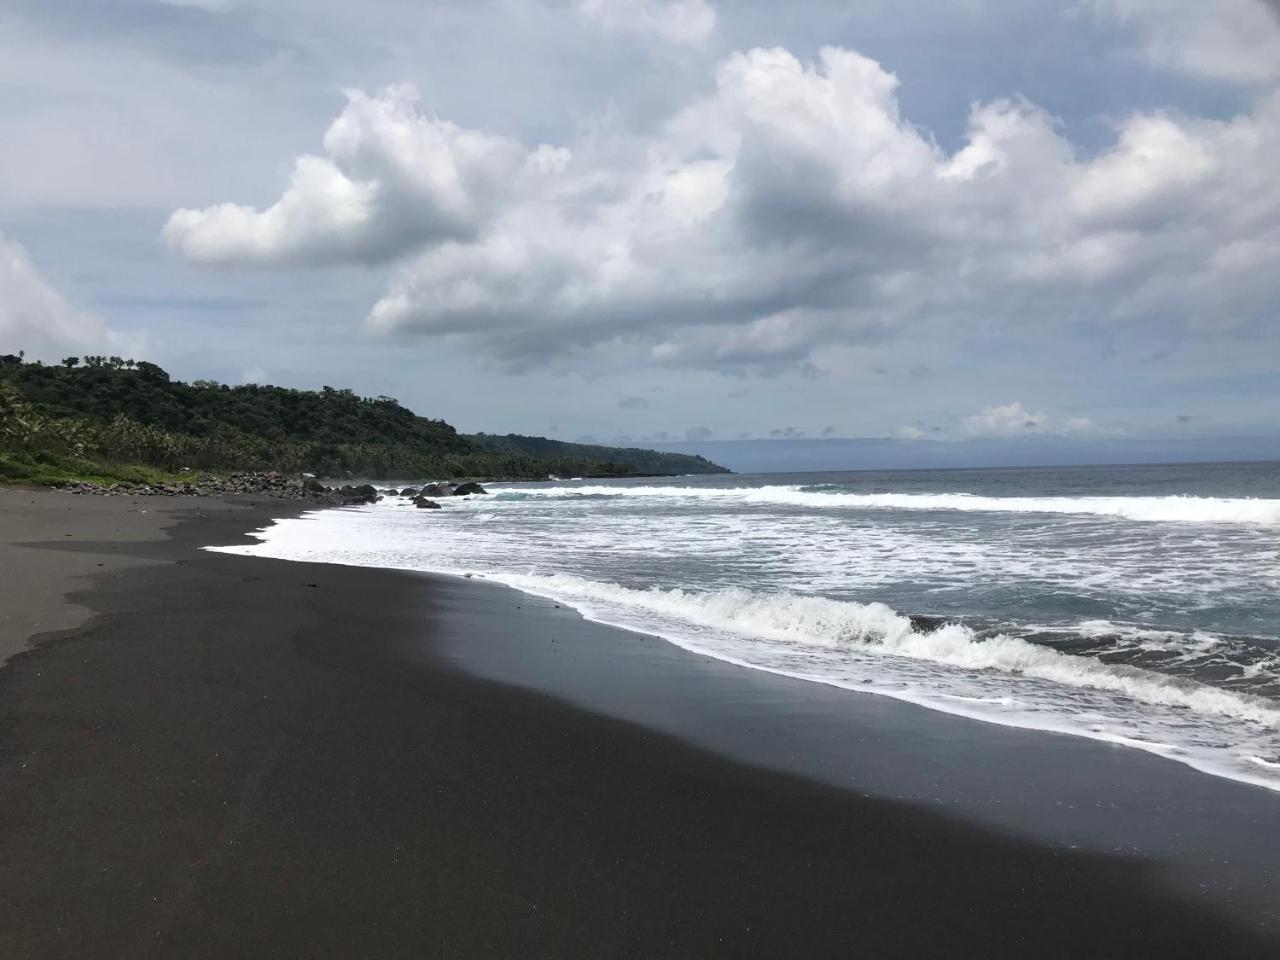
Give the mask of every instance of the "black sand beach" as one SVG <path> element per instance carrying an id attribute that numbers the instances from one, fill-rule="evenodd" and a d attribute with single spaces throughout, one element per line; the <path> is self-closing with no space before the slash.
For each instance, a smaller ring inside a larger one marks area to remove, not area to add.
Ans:
<path id="1" fill-rule="evenodd" d="M 0 957 L 448 957 L 463 956 L 1272 957 L 1280 953 L 1265 905 L 1276 798 L 1131 751 L 973 724 L 894 703 L 736 670 L 488 585 L 366 569 L 290 563 L 199 552 L 200 545 L 241 542 L 244 532 L 294 508 L 275 502 L 105 500 L 0 490 L 1 642 L 49 629 L 0 671 Z M 1254 859 L 1194 883 L 1196 872 L 1217 841 Z M 1048 796 L 1071 781 L 1070 806 L 1096 805 L 1049 823 Z M 1012 814 L 976 816 L 982 786 Z M 1099 850 L 1113 834 L 1136 838 L 1123 852 Z"/>

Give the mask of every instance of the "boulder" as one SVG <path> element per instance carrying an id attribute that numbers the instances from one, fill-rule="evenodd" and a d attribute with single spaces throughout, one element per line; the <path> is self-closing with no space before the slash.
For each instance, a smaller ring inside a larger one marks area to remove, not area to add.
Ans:
<path id="1" fill-rule="evenodd" d="M 435 497 L 445 497 L 454 495 L 455 491 L 451 484 L 441 482 L 428 484 L 423 487 L 420 492 L 422 496 Z"/>
<path id="2" fill-rule="evenodd" d="M 389 488 L 381 492 L 387 496 L 398 496 L 400 495 L 398 490 L 394 488 Z"/>
<path id="3" fill-rule="evenodd" d="M 326 492 L 327 488 L 313 476 L 309 476 L 303 478 L 301 486 L 303 491 L 310 493 L 321 493 Z"/>
<path id="4" fill-rule="evenodd" d="M 479 483 L 471 482 L 466 482 L 454 487 L 453 492 L 453 496 L 465 496 L 475 494 L 487 494 L 487 492 Z"/>
<path id="5" fill-rule="evenodd" d="M 400 491 L 399 496 L 410 498 L 418 495 L 419 493 L 418 489 L 413 487 L 407 487 Z"/>
<path id="6" fill-rule="evenodd" d="M 908 618 L 911 624 L 912 630 L 921 634 L 931 634 L 951 622 L 942 617 L 927 615 L 910 615 Z"/>
<path id="7" fill-rule="evenodd" d="M 432 500 L 419 496 L 412 501 L 417 508 L 422 509 L 441 509 L 441 505 Z"/>
<path id="8" fill-rule="evenodd" d="M 345 503 L 349 505 L 373 503 L 380 499 L 377 491 L 372 485 L 365 484 L 355 487 L 344 487 L 342 493 L 345 499 Z"/>

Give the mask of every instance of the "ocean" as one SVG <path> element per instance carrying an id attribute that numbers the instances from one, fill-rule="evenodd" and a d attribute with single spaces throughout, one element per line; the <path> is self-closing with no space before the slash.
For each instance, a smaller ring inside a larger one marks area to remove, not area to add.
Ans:
<path id="1" fill-rule="evenodd" d="M 1216 775 L 1280 790 L 1280 463 L 1258 463 L 717 476 L 611 481 L 582 480 L 490 485 L 488 496 L 442 499 L 442 510 L 421 510 L 391 496 L 374 505 L 312 512 L 257 532 L 257 545 L 213 548 L 232 553 L 481 577 L 572 606 L 589 619 L 645 633 L 726 662 L 870 695 L 888 696 L 964 718 L 1098 739 L 1147 751 Z"/>

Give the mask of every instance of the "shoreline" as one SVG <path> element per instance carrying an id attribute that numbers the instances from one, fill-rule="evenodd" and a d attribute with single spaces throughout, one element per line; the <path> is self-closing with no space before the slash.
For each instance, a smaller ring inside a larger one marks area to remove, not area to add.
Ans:
<path id="1" fill-rule="evenodd" d="M 1189 806 L 1156 816 L 1148 831 L 1166 834 L 1164 857 L 1135 844 L 1123 855 L 1028 839 L 908 795 L 913 774 L 961 795 L 960 775 L 1014 793 L 1046 778 L 1061 755 L 1040 732 L 984 754 L 993 767 L 973 768 L 973 742 L 994 740 L 946 728 L 963 722 L 876 697 L 861 697 L 729 666 L 492 585 L 375 569 L 269 560 L 199 551 L 198 547 L 248 541 L 245 530 L 289 513 L 291 504 L 200 502 L 125 541 L 75 509 L 23 551 L 57 561 L 23 560 L 35 585 L 50 566 L 86 579 L 70 599 L 92 615 L 44 636 L 0 671 L 0 883 L 13 906 L 0 943 L 9 956 L 777 955 L 971 956 L 1072 955 L 1265 957 L 1275 946 L 1273 922 L 1249 924 L 1252 897 L 1198 897 L 1173 875 L 1194 814 Z M 1157 801 L 1172 782 L 1210 776 L 1165 777 L 1148 761 L 1113 769 L 1148 786 L 1136 795 Z M 1073 772 L 1081 798 L 1106 780 L 1084 768 Z M 1243 796 L 1249 787 L 1199 793 L 1199 803 Z M 1029 778 L 1026 757 L 1051 754 Z M 0 523 L 16 492 L 0 490 Z M 1047 812 L 1028 801 L 1028 825 Z"/>
<path id="2" fill-rule="evenodd" d="M 1081 739 L 1102 745 L 1136 751 L 1150 757 L 1181 765 L 1198 774 L 1279 795 L 1280 784 L 1270 779 L 1246 776 L 1236 771 L 1209 767 L 1164 749 L 1164 745 L 1147 745 L 1132 739 L 1127 740 L 1060 724 L 1016 722 L 1004 722 L 999 718 L 883 688 L 878 688 L 762 665 L 701 646 L 685 638 L 609 620 L 596 616 L 566 598 L 506 583 L 501 577 L 476 574 L 456 574 L 432 570 L 427 575 L 434 577 L 459 578 L 493 585 L 512 590 L 524 596 L 550 602 L 554 607 L 567 606 L 585 620 L 602 627 L 652 638 L 676 647 L 696 657 L 714 659 L 735 668 L 841 691 L 846 694 L 887 698 L 903 704 L 963 721 L 1036 734 Z"/>

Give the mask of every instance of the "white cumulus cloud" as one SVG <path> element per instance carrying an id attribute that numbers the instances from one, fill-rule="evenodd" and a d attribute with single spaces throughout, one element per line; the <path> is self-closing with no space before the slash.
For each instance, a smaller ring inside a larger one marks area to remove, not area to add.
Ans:
<path id="1" fill-rule="evenodd" d="M 419 110 L 417 91 L 410 85 L 390 87 L 374 98 L 356 90 L 347 92 L 347 106 L 324 134 L 324 156 L 305 155 L 296 159 L 288 186 L 279 200 L 264 211 L 228 202 L 204 209 L 181 209 L 173 213 L 164 229 L 164 239 L 194 261 L 209 263 L 289 263 L 374 262 L 390 259 L 417 245 L 474 238 L 492 216 L 528 159 L 539 169 L 556 164 L 555 156 L 536 152 L 531 159 L 521 146 L 503 137 L 464 129 Z"/>
<path id="2" fill-rule="evenodd" d="M 962 431 L 968 436 L 1016 436 L 1031 432 L 1046 432 L 1049 426 L 1049 419 L 1044 413 L 1028 411 L 1019 400 L 1003 405 L 995 405 L 987 408 L 980 413 L 966 418 Z"/>
<path id="3" fill-rule="evenodd" d="M 961 425 L 960 435 L 969 438 L 1005 438 L 1041 434 L 1079 437 L 1116 435 L 1115 431 L 1102 428 L 1088 417 L 1071 417 L 1064 420 L 1057 420 L 1042 412 L 1028 410 L 1019 400 L 1005 404 L 989 406 L 981 412 L 965 418 Z"/>
<path id="4" fill-rule="evenodd" d="M 1148 110 L 1117 119 L 1111 145 L 1090 153 L 1077 148 L 1045 110 L 1018 98 L 974 105 L 963 144 L 950 153 L 901 113 L 896 75 L 857 51 L 828 47 L 809 63 L 780 48 L 732 53 L 716 69 L 714 90 L 674 113 L 651 135 L 594 129 L 572 144 L 527 148 L 498 135 L 461 128 L 426 113 L 411 92 L 397 87 L 375 96 L 354 93 L 325 138 L 325 156 L 299 158 L 293 179 L 278 202 L 263 212 L 231 204 L 174 213 L 164 234 L 193 261 L 259 263 L 401 260 L 366 321 L 374 331 L 468 338 L 513 365 L 530 365 L 609 343 L 635 350 L 654 363 L 735 367 L 808 366 L 819 346 L 885 340 L 920 318 L 986 324 L 1155 323 L 1186 335 L 1267 322 L 1280 300 L 1280 199 L 1271 170 L 1280 169 L 1280 94 L 1260 92 L 1249 110 L 1226 121 Z"/>

